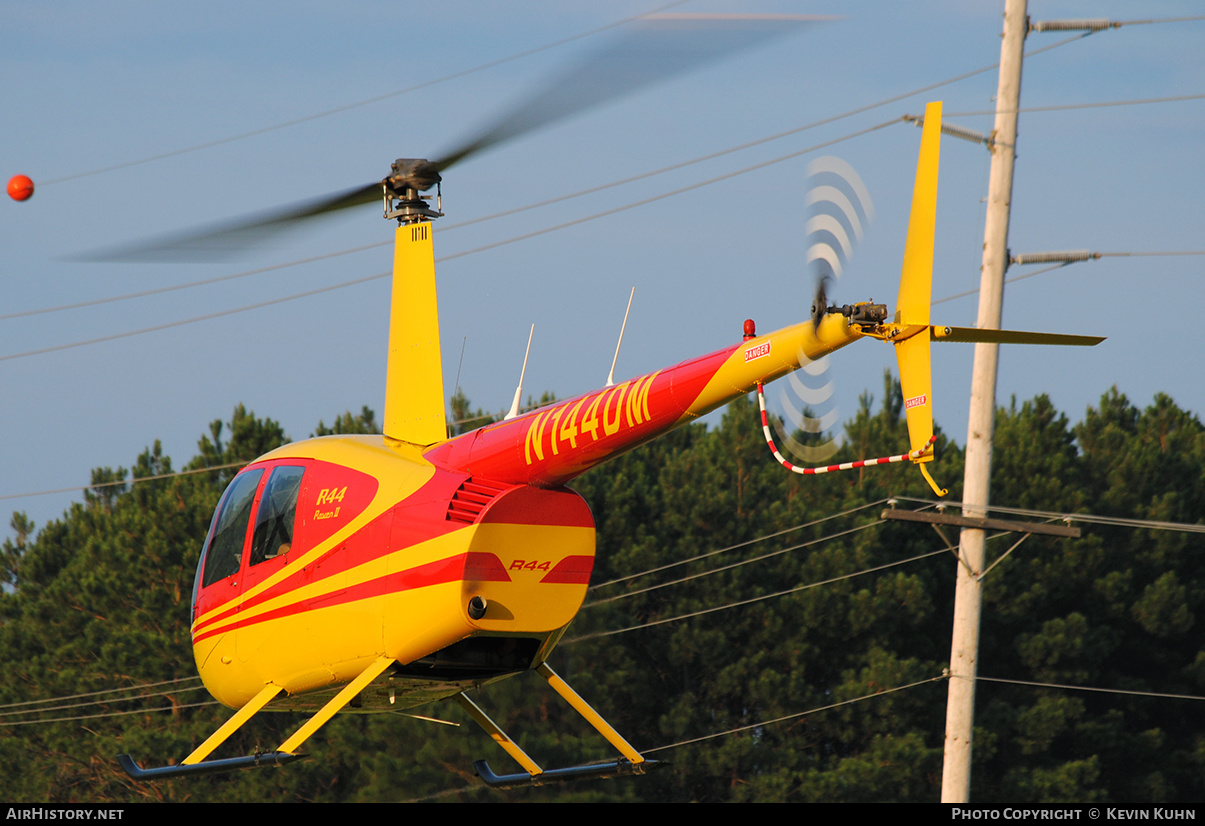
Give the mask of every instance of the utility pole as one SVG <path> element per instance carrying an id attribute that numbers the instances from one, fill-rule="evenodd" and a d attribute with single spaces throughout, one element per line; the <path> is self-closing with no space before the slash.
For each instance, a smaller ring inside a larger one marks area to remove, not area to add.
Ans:
<path id="1" fill-rule="evenodd" d="M 993 139 L 977 327 L 981 329 L 1000 329 L 1001 323 L 1004 277 L 1008 261 L 1007 244 L 1020 93 L 1023 47 L 1028 28 L 1027 0 L 1006 0 Z M 961 532 L 955 599 L 941 799 L 945 803 L 969 803 L 971 775 L 972 732 L 982 596 L 980 578 L 985 566 L 985 531 L 965 527 Z M 983 519 L 987 516 L 993 435 L 998 355 L 998 344 L 979 343 L 975 345 L 964 479 L 964 517 Z"/>

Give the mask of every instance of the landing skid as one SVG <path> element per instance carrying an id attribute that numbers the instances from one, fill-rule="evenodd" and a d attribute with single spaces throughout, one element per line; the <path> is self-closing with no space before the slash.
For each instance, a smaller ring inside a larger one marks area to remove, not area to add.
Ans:
<path id="1" fill-rule="evenodd" d="M 474 761 L 474 769 L 483 782 L 492 788 L 503 789 L 525 786 L 538 786 L 546 783 L 585 779 L 596 779 L 643 774 L 654 767 L 666 764 L 646 759 L 636 750 L 562 679 L 545 663 L 535 669 L 558 694 L 585 718 L 587 722 L 622 754 L 623 758 L 613 763 L 597 764 L 545 770 L 529 756 L 483 711 L 463 693 L 457 696 L 458 702 L 491 737 L 524 769 L 525 773 L 499 775 L 493 772 L 485 760 Z"/>
<path id="2" fill-rule="evenodd" d="M 155 780 L 186 776 L 282 765 L 304 756 L 296 751 L 298 747 L 378 676 L 395 662 L 389 656 L 381 656 L 351 682 L 343 688 L 274 752 L 215 760 L 205 760 L 215 749 L 281 692 L 281 688 L 271 684 L 267 685 L 179 765 L 148 769 L 144 769 L 128 754 L 118 755 L 119 764 L 131 778 L 139 780 Z"/>
<path id="3" fill-rule="evenodd" d="M 552 782 L 588 779 L 603 779 L 624 776 L 639 775 L 666 763 L 646 759 L 636 765 L 622 758 L 615 763 L 611 763 L 545 770 L 538 774 L 519 773 L 507 775 L 498 775 L 493 772 L 486 760 L 475 761 L 473 765 L 477 774 L 484 783 L 492 788 L 507 789 L 525 786 L 538 786 Z"/>
<path id="4" fill-rule="evenodd" d="M 215 760 L 183 765 L 144 769 L 128 754 L 120 754 L 117 759 L 122 768 L 132 778 L 138 780 L 154 780 L 185 776 L 190 776 L 282 765 L 309 756 L 304 754 L 281 752 L 272 752 L 261 754 Z"/>

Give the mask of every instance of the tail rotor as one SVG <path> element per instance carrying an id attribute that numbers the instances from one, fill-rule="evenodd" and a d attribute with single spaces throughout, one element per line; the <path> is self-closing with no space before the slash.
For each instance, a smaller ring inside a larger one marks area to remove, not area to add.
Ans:
<path id="1" fill-rule="evenodd" d="M 805 265 L 812 273 L 815 286 L 810 314 L 814 329 L 818 329 L 829 309 L 829 293 L 840 278 L 867 226 L 874 218 L 874 209 L 869 193 L 855 170 L 841 158 L 826 156 L 815 160 L 808 166 L 809 190 L 806 201 L 809 217 L 805 225 Z M 781 386 L 774 405 L 776 415 L 771 418 L 780 443 L 794 455 L 809 463 L 827 461 L 839 447 L 833 429 L 839 421 L 839 412 L 831 401 L 834 386 L 826 376 L 829 362 L 827 357 L 812 361 L 800 352 L 803 370 L 790 376 Z M 807 434 L 809 444 L 805 444 L 785 431 L 790 429 Z"/>

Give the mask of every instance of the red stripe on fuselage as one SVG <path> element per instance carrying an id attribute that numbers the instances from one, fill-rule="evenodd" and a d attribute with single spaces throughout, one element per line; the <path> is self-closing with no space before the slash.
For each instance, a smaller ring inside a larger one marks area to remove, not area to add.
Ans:
<path id="1" fill-rule="evenodd" d="M 220 613 L 207 618 L 196 626 L 193 632 L 199 632 L 216 622 L 224 621 L 240 610 L 252 608 L 302 587 L 324 582 L 353 568 L 391 553 L 466 527 L 445 519 L 447 504 L 453 492 L 463 481 L 463 476 L 439 472 L 417 491 L 335 545 L 328 551 L 273 585 L 240 603 L 237 597 Z M 400 506 L 406 510 L 405 524 L 395 527 L 395 517 Z M 258 570 L 253 566 L 240 572 L 243 577 L 254 578 Z"/>
<path id="2" fill-rule="evenodd" d="M 226 625 L 219 629 L 212 629 L 212 622 L 206 623 L 211 629 L 196 634 L 193 639 L 194 644 L 214 635 L 272 620 L 343 604 L 468 578 L 477 581 L 511 581 L 500 560 L 492 553 L 466 552 L 371 580 L 348 588 L 332 596 L 318 595 Z M 315 600 L 321 600 L 319 605 L 310 605 Z"/>
<path id="3" fill-rule="evenodd" d="M 559 486 L 602 462 L 649 441 L 677 426 L 724 363 L 739 346 L 735 345 L 664 370 L 564 401 L 457 437 L 440 444 L 423 454 L 435 465 L 510 484 L 531 484 L 547 487 Z"/>

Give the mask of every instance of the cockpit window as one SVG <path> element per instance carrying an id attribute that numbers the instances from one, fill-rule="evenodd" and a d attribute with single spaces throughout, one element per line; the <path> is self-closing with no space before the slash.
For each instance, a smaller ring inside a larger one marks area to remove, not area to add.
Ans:
<path id="1" fill-rule="evenodd" d="M 238 572 L 255 494 L 264 470 L 256 469 L 239 474 L 225 492 L 209 545 L 204 554 L 204 569 L 202 585 L 206 587 Z"/>
<path id="2" fill-rule="evenodd" d="M 292 546 L 298 498 L 304 471 L 304 467 L 276 466 L 267 482 L 258 509 L 249 565 L 255 565 L 288 553 Z"/>

